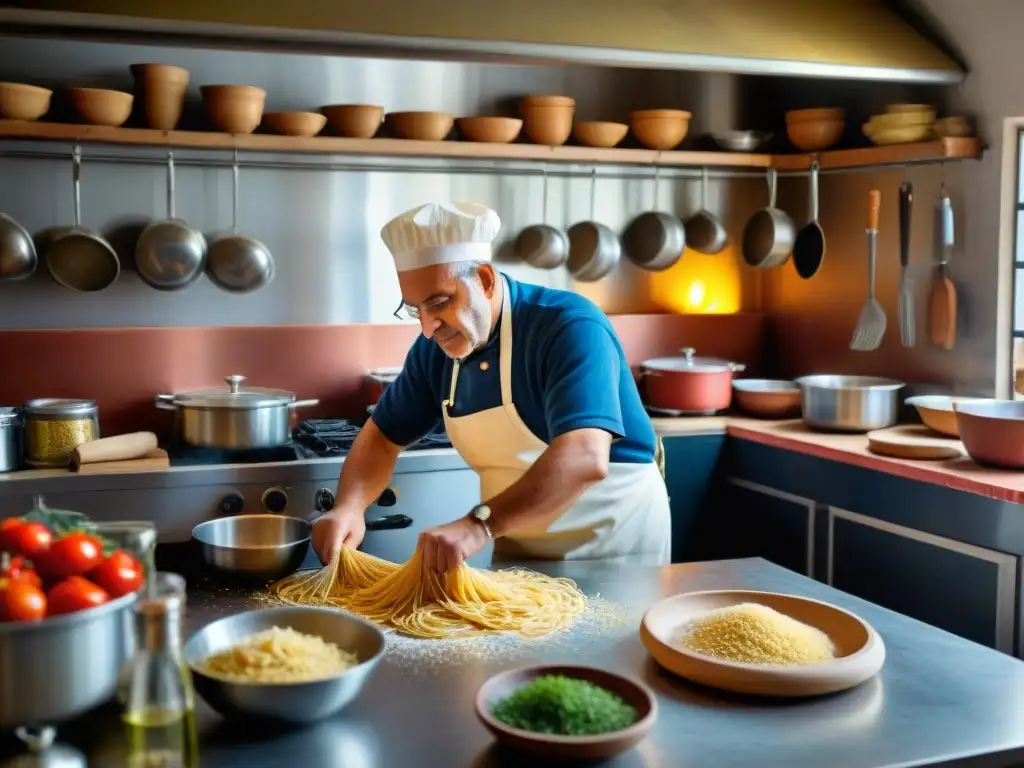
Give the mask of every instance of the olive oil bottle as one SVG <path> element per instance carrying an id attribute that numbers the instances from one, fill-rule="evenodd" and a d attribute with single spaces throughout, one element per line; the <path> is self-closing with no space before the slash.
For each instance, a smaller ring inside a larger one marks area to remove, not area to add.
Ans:
<path id="1" fill-rule="evenodd" d="M 199 765 L 194 710 L 194 694 L 190 672 L 182 656 L 182 623 L 184 608 L 184 594 L 177 592 L 141 596 L 134 606 L 136 641 L 136 652 L 131 664 L 126 707 L 123 717 L 126 727 L 126 767 L 131 768 L 195 768 Z"/>

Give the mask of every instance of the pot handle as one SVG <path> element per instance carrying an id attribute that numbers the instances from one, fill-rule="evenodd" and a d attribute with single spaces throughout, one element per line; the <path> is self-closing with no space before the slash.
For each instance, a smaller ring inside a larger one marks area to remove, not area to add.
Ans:
<path id="1" fill-rule="evenodd" d="M 735 373 L 742 372 L 746 369 L 745 364 L 739 363 L 730 363 L 729 366 L 730 370 Z"/>
<path id="2" fill-rule="evenodd" d="M 366 531 L 396 530 L 411 527 L 413 520 L 404 514 L 393 514 L 366 521 Z"/>
<path id="3" fill-rule="evenodd" d="M 174 404 L 174 396 L 169 394 L 159 394 L 155 396 L 155 407 L 159 409 L 168 410 L 176 410 L 176 406 Z"/>
<path id="4" fill-rule="evenodd" d="M 288 407 L 292 409 L 300 407 L 309 407 L 318 405 L 320 401 L 317 399 L 310 399 L 306 400 L 300 400 L 289 403 Z"/>

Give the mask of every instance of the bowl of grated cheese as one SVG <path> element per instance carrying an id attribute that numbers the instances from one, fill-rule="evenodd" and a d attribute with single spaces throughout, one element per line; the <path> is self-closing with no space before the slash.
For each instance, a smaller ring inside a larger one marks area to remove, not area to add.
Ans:
<path id="1" fill-rule="evenodd" d="M 873 627 L 856 615 L 827 603 L 794 595 L 741 590 L 718 590 L 679 594 L 661 601 L 647 611 L 640 626 L 641 641 L 655 661 L 670 672 L 702 685 L 747 694 L 788 697 L 813 696 L 837 692 L 859 685 L 878 673 L 885 661 L 885 645 Z"/>

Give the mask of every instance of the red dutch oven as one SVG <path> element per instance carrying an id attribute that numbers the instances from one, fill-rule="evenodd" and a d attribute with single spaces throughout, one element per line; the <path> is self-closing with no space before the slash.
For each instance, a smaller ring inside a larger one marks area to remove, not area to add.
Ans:
<path id="1" fill-rule="evenodd" d="M 369 370 L 365 375 L 365 379 L 367 390 L 367 402 L 371 405 L 376 404 L 382 395 L 384 391 L 397 377 L 403 368 L 400 367 L 383 367 Z"/>
<path id="2" fill-rule="evenodd" d="M 745 369 L 744 365 L 714 358 L 696 357 L 694 348 L 683 348 L 683 357 L 665 357 L 646 360 L 640 366 L 647 405 L 657 410 L 672 411 L 690 414 L 706 414 L 726 409 L 730 406 L 733 392 L 732 385 L 734 374 Z"/>

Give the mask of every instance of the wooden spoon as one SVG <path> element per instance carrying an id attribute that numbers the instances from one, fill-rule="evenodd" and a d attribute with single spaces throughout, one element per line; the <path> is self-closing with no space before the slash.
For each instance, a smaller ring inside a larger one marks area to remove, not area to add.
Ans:
<path id="1" fill-rule="evenodd" d="M 952 202 L 943 188 L 941 200 L 941 256 L 937 273 L 932 281 L 929 298 L 929 336 L 933 344 L 944 349 L 952 349 L 956 341 L 957 317 L 957 298 L 955 286 L 948 275 L 948 266 L 954 246 L 954 220 Z"/>

